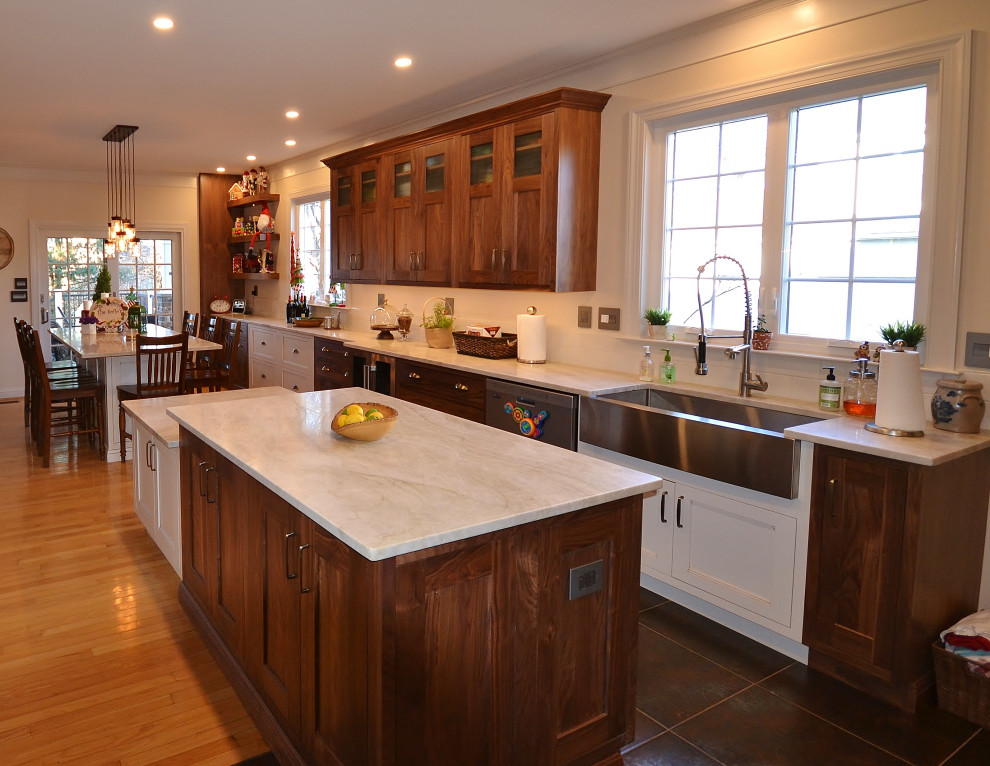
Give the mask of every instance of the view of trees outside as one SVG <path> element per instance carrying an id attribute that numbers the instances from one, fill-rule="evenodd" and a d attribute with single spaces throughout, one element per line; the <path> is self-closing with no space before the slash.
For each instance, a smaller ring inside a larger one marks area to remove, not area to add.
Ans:
<path id="1" fill-rule="evenodd" d="M 104 261 L 104 242 L 102 238 L 78 237 L 52 237 L 47 240 L 50 308 L 52 327 L 78 327 L 83 301 L 93 299 L 97 274 Z M 144 239 L 134 253 L 125 253 L 106 259 L 112 278 L 113 292 L 126 299 L 135 300 L 148 310 L 150 320 L 165 327 L 173 327 L 172 240 Z"/>
<path id="2" fill-rule="evenodd" d="M 298 235 L 296 256 L 300 259 L 304 278 L 304 292 L 308 295 L 315 294 L 322 295 L 330 288 L 323 277 L 329 273 L 324 264 L 324 245 L 328 250 L 330 225 L 328 200 L 317 200 L 297 204 L 297 219 Z"/>

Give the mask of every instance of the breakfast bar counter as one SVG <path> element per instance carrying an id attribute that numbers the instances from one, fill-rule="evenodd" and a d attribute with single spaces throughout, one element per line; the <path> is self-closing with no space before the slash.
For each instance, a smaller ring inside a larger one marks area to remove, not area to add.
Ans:
<path id="1" fill-rule="evenodd" d="M 642 497 L 662 485 L 658 478 L 360 389 L 350 388 L 268 399 L 261 408 L 234 401 L 168 408 L 180 426 L 183 571 L 180 599 L 282 764 L 500 763 L 517 765 L 613 763 L 633 732 Z M 330 431 L 332 419 L 347 403 L 372 401 L 388 405 L 400 413 L 391 431 L 378 442 L 351 441 Z"/>

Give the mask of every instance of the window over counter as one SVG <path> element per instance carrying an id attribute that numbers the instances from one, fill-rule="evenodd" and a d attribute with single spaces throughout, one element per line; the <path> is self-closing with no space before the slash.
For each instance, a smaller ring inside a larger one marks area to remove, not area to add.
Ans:
<path id="1" fill-rule="evenodd" d="M 292 213 L 293 229 L 296 233 L 296 256 L 302 268 L 304 293 L 308 296 L 316 296 L 320 303 L 346 305 L 346 284 L 332 282 L 331 239 L 331 207 L 329 192 L 294 199 L 292 203 Z"/>
<path id="2" fill-rule="evenodd" d="M 736 264 L 720 258 L 699 277 L 698 268 L 716 255 L 730 256 L 743 266 L 753 295 L 753 318 L 762 313 L 784 349 L 823 351 L 830 342 L 879 340 L 879 327 L 900 320 L 921 322 L 929 326 L 927 364 L 952 364 L 958 296 L 958 256 L 965 164 L 970 38 L 965 35 L 891 53 L 870 56 L 721 92 L 652 107 L 633 114 L 633 131 L 643 138 L 632 144 L 632 170 L 644 179 L 632 202 L 643 226 L 634 221 L 629 231 L 641 232 L 639 281 L 630 297 L 638 311 L 655 305 L 672 310 L 671 324 L 699 326 L 699 287 L 705 328 L 739 332 L 743 320 L 742 277 Z M 938 345 L 938 362 L 930 355 Z"/>

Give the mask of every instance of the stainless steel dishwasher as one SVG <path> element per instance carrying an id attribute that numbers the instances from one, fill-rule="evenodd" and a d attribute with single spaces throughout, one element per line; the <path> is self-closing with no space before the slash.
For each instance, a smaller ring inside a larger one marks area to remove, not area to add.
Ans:
<path id="1" fill-rule="evenodd" d="M 489 378 L 486 387 L 486 425 L 575 451 L 577 445 L 578 396 Z"/>

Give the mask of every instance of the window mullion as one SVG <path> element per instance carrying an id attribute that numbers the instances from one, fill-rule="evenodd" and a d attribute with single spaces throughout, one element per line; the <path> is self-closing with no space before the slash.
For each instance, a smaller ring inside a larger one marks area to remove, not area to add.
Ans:
<path id="1" fill-rule="evenodd" d="M 782 283 L 786 262 L 785 245 L 783 237 L 788 180 L 787 160 L 789 139 L 788 109 L 778 107 L 768 111 L 762 251 L 761 294 L 757 303 L 756 315 L 766 314 L 768 327 L 778 330 L 781 304 L 784 297 Z"/>

